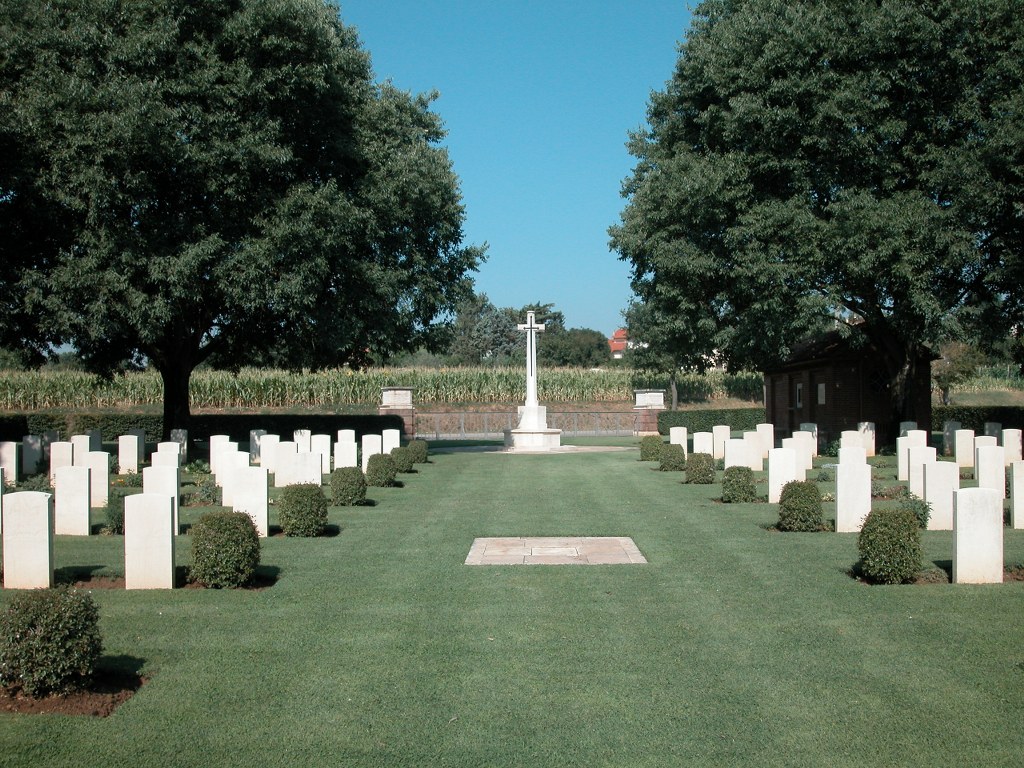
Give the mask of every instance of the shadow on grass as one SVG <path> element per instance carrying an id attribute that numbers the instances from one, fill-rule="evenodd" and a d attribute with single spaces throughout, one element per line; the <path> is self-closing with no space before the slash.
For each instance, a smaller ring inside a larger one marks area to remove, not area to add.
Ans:
<path id="1" fill-rule="evenodd" d="M 252 578 L 247 585 L 237 588 L 244 591 L 261 591 L 274 586 L 277 582 L 281 572 L 280 567 L 269 565 L 258 565 Z M 199 589 L 208 589 L 205 585 L 191 581 L 189 566 L 176 566 L 175 571 L 175 584 L 176 588 Z"/>
<path id="2" fill-rule="evenodd" d="M 54 583 L 57 585 L 72 585 L 80 581 L 88 581 L 92 579 L 96 573 L 107 569 L 105 565 L 76 565 L 74 566 L 66 566 L 54 569 Z"/>

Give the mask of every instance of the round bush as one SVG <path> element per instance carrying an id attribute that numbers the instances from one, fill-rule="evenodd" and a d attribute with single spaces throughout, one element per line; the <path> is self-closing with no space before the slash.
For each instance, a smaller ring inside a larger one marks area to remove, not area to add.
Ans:
<path id="1" fill-rule="evenodd" d="M 366 480 L 368 486 L 375 487 L 390 487 L 395 485 L 397 471 L 394 459 L 389 455 L 381 454 L 377 454 L 370 457 L 367 463 Z"/>
<path id="2" fill-rule="evenodd" d="M 685 471 L 686 475 L 685 482 L 689 484 L 714 484 L 716 475 L 715 464 L 713 457 L 709 454 L 703 453 L 693 453 L 687 458 Z"/>
<path id="3" fill-rule="evenodd" d="M 366 482 L 365 477 L 359 467 L 342 467 L 334 470 L 330 477 L 330 485 L 333 503 L 340 506 L 351 506 L 361 504 L 366 498 Z"/>
<path id="4" fill-rule="evenodd" d="M 659 471 L 685 471 L 687 457 L 685 448 L 681 445 L 675 444 L 663 444 L 661 448 Z"/>
<path id="5" fill-rule="evenodd" d="M 921 565 L 921 539 L 919 519 L 912 510 L 904 508 L 873 509 L 867 517 L 858 538 L 858 548 L 860 556 L 859 569 L 862 575 L 871 582 L 882 584 L 898 584 L 913 581 Z"/>
<path id="6" fill-rule="evenodd" d="M 748 467 L 738 466 L 731 466 L 724 471 L 722 501 L 726 503 L 750 503 L 757 500 L 756 489 L 752 470 Z"/>
<path id="7" fill-rule="evenodd" d="M 396 471 L 400 473 L 411 473 L 415 471 L 412 455 L 407 447 L 399 447 L 393 448 L 390 454 L 394 461 L 396 467 Z"/>
<path id="8" fill-rule="evenodd" d="M 20 684 L 24 693 L 35 698 L 54 693 L 66 693 L 84 688 L 90 680 L 102 650 L 102 643 L 98 628 L 98 610 L 90 595 L 74 589 L 59 588 L 18 592 L 14 594 L 0 619 L 0 681 L 7 685 Z"/>
<path id="9" fill-rule="evenodd" d="M 822 498 L 818 485 L 809 481 L 795 481 L 785 484 L 780 494 L 778 530 L 793 532 L 810 532 L 824 530 L 824 522 L 822 514 Z"/>
<path id="10" fill-rule="evenodd" d="M 914 514 L 917 519 L 921 529 L 926 529 L 931 512 L 931 506 L 928 502 L 912 493 L 908 490 L 904 493 L 896 498 L 893 508 L 904 509 Z"/>
<path id="11" fill-rule="evenodd" d="M 640 444 L 640 461 L 659 461 L 662 447 L 664 443 L 660 435 L 647 435 L 642 438 Z"/>
<path id="12" fill-rule="evenodd" d="M 204 513 L 191 528 L 191 554 L 190 579 L 211 588 L 234 588 L 243 586 L 251 581 L 260 560 L 260 546 L 258 533 L 252 520 L 247 513 L 225 510 Z"/>
<path id="13" fill-rule="evenodd" d="M 316 484 L 310 483 L 287 486 L 283 489 L 276 503 L 279 523 L 286 536 L 305 537 L 319 536 L 327 524 L 327 501 L 320 486 Z"/>
<path id="14" fill-rule="evenodd" d="M 429 446 L 427 442 L 422 440 L 411 440 L 407 446 L 413 458 L 413 463 L 418 464 L 427 463 L 429 452 Z"/>

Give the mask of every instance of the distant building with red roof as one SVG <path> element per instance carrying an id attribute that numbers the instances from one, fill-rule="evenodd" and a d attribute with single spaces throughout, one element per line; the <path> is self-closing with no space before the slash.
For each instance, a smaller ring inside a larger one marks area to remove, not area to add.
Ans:
<path id="1" fill-rule="evenodd" d="M 622 359 L 628 346 L 628 330 L 620 328 L 616 330 L 608 341 L 610 351 L 613 359 Z"/>

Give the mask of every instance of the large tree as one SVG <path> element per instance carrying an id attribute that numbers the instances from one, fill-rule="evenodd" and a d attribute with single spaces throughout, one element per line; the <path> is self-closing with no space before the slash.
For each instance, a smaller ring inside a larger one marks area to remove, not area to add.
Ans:
<path id="1" fill-rule="evenodd" d="M 186 424 L 191 370 L 212 356 L 225 365 L 263 359 L 304 366 L 359 364 L 395 351 L 437 344 L 435 328 L 470 291 L 466 275 L 483 258 L 481 249 L 462 247 L 463 207 L 430 98 L 374 84 L 368 56 L 334 4 L 316 0 L 128 0 L 99 3 L 92 0 L 12 1 L 2 4 L 5 55 L 0 66 L 5 111 L 0 120 L 0 143 L 18 161 L 0 174 L 0 215 L 6 222 L 28 207 L 28 237 L 0 294 L 0 300 L 35 319 L 45 341 L 72 343 L 95 370 L 109 370 L 127 357 L 147 361 L 161 372 L 165 388 L 165 430 Z"/>
<path id="2" fill-rule="evenodd" d="M 857 343 L 871 345 L 888 370 L 894 418 L 913 418 L 912 384 L 921 346 L 964 335 L 978 317 L 990 312 L 1004 327 L 1022 316 L 1010 289 L 1021 274 L 1021 171 L 1022 15 L 1014 0 L 943 0 L 924 4 L 868 0 L 715 0 L 699 5 L 667 89 L 651 96 L 647 129 L 634 134 L 629 145 L 639 162 L 623 189 L 628 202 L 620 225 L 611 229 L 613 247 L 632 265 L 634 287 L 640 299 L 678 305 L 683 322 L 702 323 L 707 332 L 690 335 L 690 356 L 718 350 L 733 365 L 767 365 L 784 356 L 796 341 L 820 328 L 823 320 L 839 323 Z"/>

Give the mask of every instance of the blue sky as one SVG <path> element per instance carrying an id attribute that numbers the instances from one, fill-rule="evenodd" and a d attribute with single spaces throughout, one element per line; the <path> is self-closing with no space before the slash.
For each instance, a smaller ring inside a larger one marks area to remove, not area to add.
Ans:
<path id="1" fill-rule="evenodd" d="M 358 29 L 363 46 L 372 57 L 376 78 L 413 92 L 440 91 L 434 108 L 448 128 L 447 148 L 461 182 L 466 214 L 466 243 L 489 243 L 489 257 L 476 276 L 477 289 L 499 306 L 520 306 L 532 302 L 551 302 L 565 314 L 567 327 L 593 327 L 608 335 L 618 326 L 630 295 L 628 266 L 608 249 L 607 227 L 617 222 L 624 203 L 619 190 L 634 164 L 625 147 L 629 132 L 643 125 L 650 91 L 661 90 L 674 69 L 678 44 L 689 26 L 690 12 L 686 1 L 659 0 L 341 0 L 342 20 Z"/>

